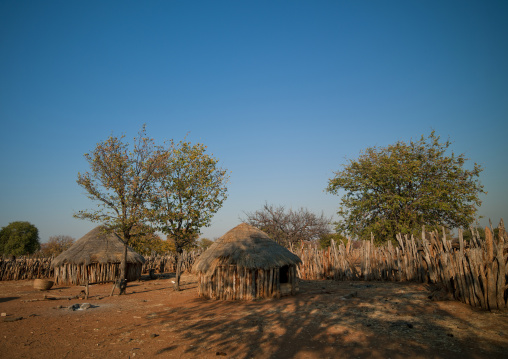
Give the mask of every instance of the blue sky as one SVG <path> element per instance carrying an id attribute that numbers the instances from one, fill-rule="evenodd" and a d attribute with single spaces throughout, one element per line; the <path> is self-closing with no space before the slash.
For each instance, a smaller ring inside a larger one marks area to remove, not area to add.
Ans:
<path id="1" fill-rule="evenodd" d="M 118 1 L 5 1 L 0 2 L 0 227 L 17 220 L 29 221 L 38 227 L 42 241 L 59 234 L 80 238 L 96 224 L 72 218 L 74 212 L 94 206 L 76 183 L 77 173 L 89 170 L 83 155 L 111 134 L 133 137 L 145 122 L 148 133 L 158 141 L 187 139 L 205 144 L 230 172 L 229 197 L 203 235 L 214 239 L 240 222 L 239 217 L 261 208 L 265 202 L 295 208 L 303 207 L 334 217 L 341 199 L 324 192 L 327 182 L 348 158 L 356 158 L 363 148 L 416 139 L 434 129 L 438 135 L 454 140 L 453 149 L 485 167 L 481 180 L 488 192 L 479 213 L 497 224 L 500 218 L 508 219 L 508 158 L 508 1 Z"/>

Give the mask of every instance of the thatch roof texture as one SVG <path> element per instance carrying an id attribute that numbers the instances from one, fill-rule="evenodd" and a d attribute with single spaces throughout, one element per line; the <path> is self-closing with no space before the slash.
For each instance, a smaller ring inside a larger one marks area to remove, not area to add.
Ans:
<path id="1" fill-rule="evenodd" d="M 235 265 L 250 269 L 267 269 L 289 265 L 295 265 L 301 262 L 300 258 L 282 246 L 270 239 L 266 233 L 246 223 L 242 223 L 229 231 L 220 238 L 203 253 L 196 262 L 193 267 L 193 272 L 198 272 L 209 273 L 214 271 L 217 266 L 226 265 Z"/>
<path id="2" fill-rule="evenodd" d="M 77 241 L 67 250 L 62 253 L 53 260 L 52 265 L 54 267 L 60 266 L 68 263 L 78 265 L 88 265 L 92 263 L 121 263 L 124 249 L 124 243 L 120 237 L 115 233 L 110 232 L 106 232 L 102 226 L 98 226 Z M 127 248 L 127 263 L 138 264 L 143 264 L 145 261 L 144 257 L 136 252 L 135 252 L 129 245 Z"/>

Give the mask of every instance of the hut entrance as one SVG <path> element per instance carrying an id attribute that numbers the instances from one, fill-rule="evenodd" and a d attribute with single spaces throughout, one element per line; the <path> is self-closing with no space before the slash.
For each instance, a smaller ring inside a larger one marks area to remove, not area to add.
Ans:
<path id="1" fill-rule="evenodd" d="M 281 284 L 285 283 L 289 283 L 289 266 L 287 265 L 280 267 L 279 275 L 279 279 Z"/>

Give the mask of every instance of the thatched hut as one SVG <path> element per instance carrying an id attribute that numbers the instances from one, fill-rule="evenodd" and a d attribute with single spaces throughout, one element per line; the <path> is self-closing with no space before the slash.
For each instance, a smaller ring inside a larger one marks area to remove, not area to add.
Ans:
<path id="1" fill-rule="evenodd" d="M 248 224 L 243 223 L 229 231 L 215 242 L 198 259 L 193 267 L 193 271 L 198 277 L 198 293 L 201 297 L 228 300 L 245 299 L 250 300 L 258 298 L 279 297 L 283 295 L 295 294 L 298 289 L 298 281 L 296 267 L 301 261 L 299 257 L 270 239 L 266 233 Z"/>
<path id="2" fill-rule="evenodd" d="M 95 228 L 73 244 L 69 249 L 62 253 L 53 260 L 52 265 L 54 268 L 55 282 L 58 284 L 72 284 L 77 285 L 96 282 L 113 281 L 118 278 L 120 271 L 120 264 L 122 260 L 124 249 L 124 241 L 115 233 L 107 232 L 100 226 Z M 131 247 L 127 247 L 127 280 L 131 281 L 139 279 L 141 275 L 142 266 L 145 260 L 143 256 L 134 251 Z"/>

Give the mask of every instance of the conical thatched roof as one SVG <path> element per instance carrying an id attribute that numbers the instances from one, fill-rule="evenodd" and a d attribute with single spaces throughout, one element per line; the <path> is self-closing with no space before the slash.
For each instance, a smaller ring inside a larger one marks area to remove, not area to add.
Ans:
<path id="1" fill-rule="evenodd" d="M 107 233 L 102 226 L 98 226 L 77 241 L 68 249 L 55 258 L 52 262 L 53 267 L 62 265 L 68 263 L 79 265 L 88 265 L 92 263 L 120 263 L 122 259 L 124 247 L 124 243 L 120 237 L 115 233 Z M 145 262 L 144 257 L 137 253 L 131 247 L 127 247 L 127 263 L 136 263 L 141 264 Z"/>
<path id="2" fill-rule="evenodd" d="M 229 231 L 208 248 L 199 258 L 193 266 L 193 272 L 213 272 L 218 265 L 235 265 L 251 269 L 263 269 L 265 270 L 276 267 L 281 267 L 285 265 L 295 265 L 301 262 L 300 258 L 282 246 L 270 239 L 267 234 L 256 228 L 245 223 L 243 223 Z"/>

